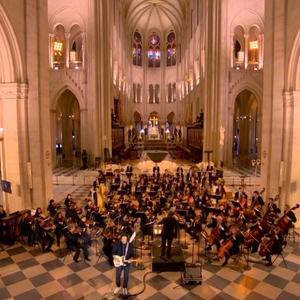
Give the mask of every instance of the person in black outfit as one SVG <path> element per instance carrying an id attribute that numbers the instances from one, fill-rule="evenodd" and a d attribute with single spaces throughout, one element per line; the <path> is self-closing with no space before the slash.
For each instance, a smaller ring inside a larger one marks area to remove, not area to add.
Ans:
<path id="1" fill-rule="evenodd" d="M 75 203 L 72 203 L 68 211 L 68 216 L 66 212 L 66 217 L 72 220 L 72 222 L 76 224 L 80 224 L 81 220 L 76 210 Z"/>
<path id="2" fill-rule="evenodd" d="M 279 254 L 281 253 L 283 249 L 282 247 L 284 243 L 284 238 L 282 234 L 280 232 L 280 228 L 276 227 L 274 229 L 274 235 L 270 238 L 274 241 L 274 245 L 270 248 L 269 246 L 268 249 L 266 252 L 266 257 L 262 260 L 268 261 L 268 264 L 265 266 L 271 266 L 272 264 L 271 255 L 274 254 Z"/>
<path id="3" fill-rule="evenodd" d="M 157 164 L 156 162 L 155 165 L 153 168 L 153 177 L 156 172 L 154 171 L 157 171 L 157 174 L 160 174 L 160 168 Z"/>
<path id="4" fill-rule="evenodd" d="M 36 244 L 35 239 L 35 237 L 33 229 L 33 219 L 34 218 L 30 217 L 28 212 L 25 212 L 23 216 L 20 224 L 21 232 L 22 235 L 27 236 L 28 240 L 28 246 L 33 246 L 33 244 Z"/>
<path id="5" fill-rule="evenodd" d="M 167 241 L 167 258 L 171 260 L 171 247 L 173 239 L 174 234 L 174 230 L 178 229 L 177 228 L 177 222 L 175 218 L 174 217 L 174 210 L 170 210 L 167 217 L 160 221 L 159 224 L 163 224 L 162 233 L 161 231 L 162 241 L 161 240 L 162 244 L 161 254 L 160 258 L 164 259 L 165 253 L 166 243 Z"/>
<path id="6" fill-rule="evenodd" d="M 7 217 L 7 215 L 3 207 L 3 205 L 0 205 L 0 220 L 5 217 Z"/>
<path id="7" fill-rule="evenodd" d="M 250 251 L 252 248 L 252 251 L 250 252 L 254 253 L 258 251 L 258 248 L 262 238 L 264 235 L 264 230 L 261 224 L 261 219 L 257 219 L 257 222 L 247 230 L 247 233 L 251 234 L 251 232 L 258 230 L 259 234 L 259 236 L 257 237 L 255 237 L 254 242 L 253 242 L 251 247 L 247 247 L 245 246 L 246 249 Z"/>
<path id="8" fill-rule="evenodd" d="M 51 248 L 54 242 L 54 238 L 51 236 L 49 234 L 43 227 L 44 225 L 44 220 L 42 219 L 40 219 L 37 224 L 36 226 L 36 230 L 37 240 L 38 241 L 41 243 L 43 252 L 45 252 L 45 247 L 48 242 L 48 245 L 46 249 L 47 252 L 53 252 L 53 250 Z"/>
<path id="9" fill-rule="evenodd" d="M 82 156 L 83 168 L 86 169 L 87 167 L 87 154 L 86 150 L 83 150 L 82 152 Z"/>
<path id="10" fill-rule="evenodd" d="M 80 250 L 82 249 L 84 255 L 84 259 L 89 261 L 91 260 L 87 257 L 89 256 L 88 247 L 89 246 L 84 243 L 79 241 L 80 233 L 81 229 L 79 228 L 74 227 L 67 232 L 66 233 L 66 243 L 69 250 L 75 251 L 75 255 L 74 255 L 73 259 L 76 263 L 80 261 L 79 260 Z"/>
<path id="11" fill-rule="evenodd" d="M 289 230 L 294 227 L 294 225 L 293 223 L 297 222 L 297 219 L 294 213 L 290 208 L 291 207 L 287 204 L 286 203 L 284 210 L 284 214 L 286 217 L 288 221 L 288 224 L 286 228 L 283 232 L 283 236 L 289 235 L 288 234 Z"/>
<path id="12" fill-rule="evenodd" d="M 51 199 L 47 208 L 48 213 L 49 211 L 49 216 L 52 217 L 54 217 L 57 212 L 57 211 L 60 207 L 60 205 L 56 204 L 54 200 L 52 199 Z"/>
<path id="13" fill-rule="evenodd" d="M 231 248 L 227 251 L 225 251 L 225 260 L 222 265 L 222 267 L 226 266 L 231 255 L 234 255 L 239 253 L 240 249 L 240 243 L 238 231 L 236 226 L 231 226 L 230 229 L 230 233 L 226 238 L 225 242 L 229 240 L 227 239 L 231 239 L 233 244 Z M 223 242 L 224 244 L 224 241 L 223 240 L 219 241 L 222 243 Z"/>
<path id="14" fill-rule="evenodd" d="M 112 255 L 113 257 L 118 256 L 124 257 L 124 261 L 125 259 L 127 261 L 124 266 L 122 266 L 116 267 L 116 286 L 117 286 L 114 292 L 115 295 L 119 294 L 119 292 L 121 288 L 121 275 L 122 271 L 124 271 L 123 292 L 123 296 L 125 299 L 128 295 L 127 290 L 131 260 L 134 255 L 134 252 L 132 243 L 129 243 L 128 236 L 126 235 L 122 235 L 119 241 L 117 241 L 112 250 Z"/>
<path id="15" fill-rule="evenodd" d="M 241 200 L 243 198 L 241 197 L 245 197 L 246 200 L 248 198 L 247 194 L 243 191 L 242 187 L 239 187 L 238 191 L 235 193 L 235 199 L 237 199 Z"/>

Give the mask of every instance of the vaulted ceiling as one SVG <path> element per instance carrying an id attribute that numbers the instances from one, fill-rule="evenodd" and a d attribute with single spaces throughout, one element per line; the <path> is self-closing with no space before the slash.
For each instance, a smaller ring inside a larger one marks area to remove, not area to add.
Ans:
<path id="1" fill-rule="evenodd" d="M 122 3 L 124 4 L 123 8 L 125 13 L 125 18 L 126 26 L 131 34 L 137 27 L 141 28 L 146 35 L 151 29 L 156 28 L 161 31 L 163 35 L 167 29 L 174 29 L 176 33 L 180 34 L 181 29 L 185 22 L 189 7 L 189 0 L 126 0 Z"/>

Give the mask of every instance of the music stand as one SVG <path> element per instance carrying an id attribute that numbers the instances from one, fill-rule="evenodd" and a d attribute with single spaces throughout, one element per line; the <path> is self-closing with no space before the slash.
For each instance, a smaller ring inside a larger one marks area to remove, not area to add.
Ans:
<path id="1" fill-rule="evenodd" d="M 236 259 L 236 263 L 235 265 L 237 266 L 239 262 L 242 257 L 245 259 L 246 265 L 244 266 L 244 270 L 251 270 L 251 266 L 249 264 L 249 259 L 250 249 L 252 248 L 248 248 L 247 250 L 247 254 L 244 253 L 245 245 L 244 243 L 240 250 Z M 240 240 L 240 236 L 239 234 L 239 238 Z M 255 239 L 253 236 L 252 237 Z"/>

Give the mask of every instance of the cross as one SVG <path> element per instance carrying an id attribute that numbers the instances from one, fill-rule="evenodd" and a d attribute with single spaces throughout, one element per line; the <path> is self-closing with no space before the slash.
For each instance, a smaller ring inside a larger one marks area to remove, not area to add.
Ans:
<path id="1" fill-rule="evenodd" d="M 158 119 L 154 116 L 150 119 L 152 121 L 153 125 L 151 126 L 155 127 L 155 123 Z"/>

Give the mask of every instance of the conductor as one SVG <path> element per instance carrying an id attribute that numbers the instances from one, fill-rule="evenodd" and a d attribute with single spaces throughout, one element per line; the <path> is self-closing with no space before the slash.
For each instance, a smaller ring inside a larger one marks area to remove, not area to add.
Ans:
<path id="1" fill-rule="evenodd" d="M 162 233 L 161 232 L 162 239 L 162 243 L 161 254 L 160 258 L 164 260 L 166 244 L 167 241 L 167 258 L 171 260 L 171 247 L 174 234 L 174 231 L 177 227 L 177 222 L 175 218 L 174 217 L 174 211 L 170 210 L 167 217 L 160 221 L 159 224 L 163 224 Z"/>

